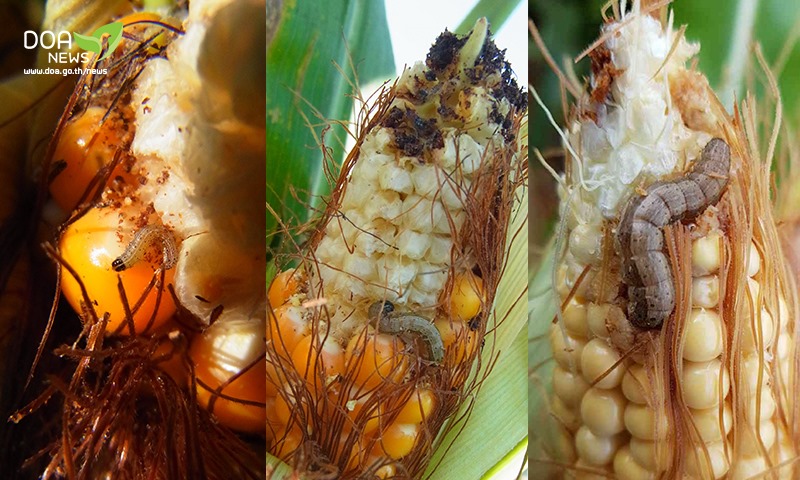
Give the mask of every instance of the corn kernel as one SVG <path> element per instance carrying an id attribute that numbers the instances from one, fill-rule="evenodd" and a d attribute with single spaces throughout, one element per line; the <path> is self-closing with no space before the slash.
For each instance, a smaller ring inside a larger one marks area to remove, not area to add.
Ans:
<path id="1" fill-rule="evenodd" d="M 707 362 L 684 362 L 683 375 L 683 396 L 686 403 L 690 408 L 701 409 L 710 408 L 719 404 L 721 400 L 726 397 L 730 387 L 729 375 L 726 368 L 723 368 L 719 360 L 714 360 Z M 722 383 L 720 393 L 720 375 Z"/>
<path id="2" fill-rule="evenodd" d="M 692 247 L 692 268 L 693 276 L 701 276 L 715 273 L 719 270 L 721 259 L 721 253 L 722 239 L 719 232 L 715 231 L 695 240 Z"/>
<path id="3" fill-rule="evenodd" d="M 695 307 L 700 307 L 709 309 L 717 307 L 719 302 L 719 277 L 716 275 L 709 275 L 693 278 L 691 291 L 692 297 L 692 305 Z"/>
<path id="4" fill-rule="evenodd" d="M 622 432 L 625 428 L 624 417 L 625 407 L 627 402 L 621 393 L 617 390 L 607 390 L 596 388 L 590 388 L 583 397 L 580 408 L 582 420 L 594 434 L 600 437 L 609 436 Z"/>
<path id="5" fill-rule="evenodd" d="M 721 321 L 717 313 L 713 310 L 697 309 L 693 309 L 688 319 L 685 327 L 683 353 L 683 358 L 695 362 L 703 362 L 712 360 L 721 354 L 724 346 Z"/>
<path id="6" fill-rule="evenodd" d="M 191 342 L 189 354 L 195 366 L 195 373 L 198 381 L 197 398 L 200 404 L 211 410 L 220 423 L 239 431 L 257 433 L 263 432 L 266 421 L 265 399 L 266 387 L 266 363 L 263 359 L 264 353 L 264 328 L 261 322 L 232 320 L 213 324 L 202 334 L 196 336 Z M 220 393 L 235 400 L 215 396 L 213 392 L 224 385 Z"/>
<path id="7" fill-rule="evenodd" d="M 344 374 L 344 350 L 330 337 L 326 338 L 324 342 L 312 335 L 309 335 L 300 340 L 292 352 L 292 362 L 296 370 L 300 375 L 317 388 L 327 384 L 338 376 Z M 321 372 L 325 377 L 319 378 Z"/>
<path id="8" fill-rule="evenodd" d="M 432 390 L 428 389 L 417 389 L 399 411 L 395 421 L 399 423 L 420 423 L 431 416 L 436 405 L 436 398 Z"/>
<path id="9" fill-rule="evenodd" d="M 584 378 L 591 384 L 598 388 L 609 389 L 617 387 L 621 383 L 625 370 L 625 364 L 621 362 L 619 354 L 604 340 L 596 338 L 589 341 L 583 349 L 581 356 L 581 368 Z"/>
<path id="10" fill-rule="evenodd" d="M 310 333 L 310 322 L 305 318 L 301 307 L 290 305 L 284 305 L 268 312 L 268 323 L 269 327 L 267 340 L 272 342 L 275 350 L 278 354 L 288 356 L 296 347 L 300 340 Z"/>
<path id="11" fill-rule="evenodd" d="M 404 343 L 395 336 L 384 334 L 360 334 L 353 337 L 348 344 L 345 353 L 345 367 L 349 376 L 354 370 L 356 383 L 364 392 L 380 386 L 384 382 L 400 383 L 408 367 L 408 362 L 405 356 L 401 353 L 404 349 Z"/>
<path id="12" fill-rule="evenodd" d="M 616 453 L 613 463 L 615 472 L 619 480 L 654 480 L 658 477 L 656 473 L 648 470 L 636 462 L 632 455 L 630 448 L 625 446 Z"/>
<path id="13" fill-rule="evenodd" d="M 614 455 L 624 442 L 624 436 L 620 434 L 607 437 L 599 437 L 593 434 L 589 428 L 584 425 L 577 432 L 575 438 L 576 449 L 580 458 L 589 465 L 602 466 L 609 464 L 612 460 Z"/>
<path id="14" fill-rule="evenodd" d="M 63 162 L 64 169 L 54 177 L 49 186 L 51 195 L 63 210 L 69 212 L 73 210 L 100 169 L 112 161 L 116 148 L 122 148 L 121 139 L 117 132 L 120 125 L 112 118 L 101 124 L 107 110 L 99 107 L 90 107 L 86 111 L 70 121 L 65 127 L 59 138 L 53 157 L 53 162 Z M 123 176 L 133 185 L 133 177 L 125 173 L 123 165 L 119 164 L 109 178 Z"/>
<path id="15" fill-rule="evenodd" d="M 291 296 L 297 293 L 301 282 L 295 270 L 290 269 L 282 272 L 275 276 L 268 289 L 268 299 L 273 310 L 285 304 L 289 300 Z"/>
<path id="16" fill-rule="evenodd" d="M 704 442 L 709 443 L 719 441 L 724 439 L 730 431 L 733 419 L 731 407 L 729 402 L 725 402 L 722 411 L 722 426 L 720 423 L 720 408 L 717 406 L 701 410 L 692 410 L 692 421 L 694 426 Z M 725 431 L 720 431 L 721 425 Z"/>
<path id="17" fill-rule="evenodd" d="M 589 383 L 580 374 L 576 374 L 557 365 L 553 372 L 553 386 L 555 394 L 570 408 L 578 407 L 585 393 L 590 387 Z"/>
<path id="18" fill-rule="evenodd" d="M 483 300 L 483 284 L 482 279 L 469 272 L 464 274 L 458 275 L 455 278 L 450 301 L 450 313 L 453 319 L 464 321 L 468 321 L 475 317 L 481 311 Z"/>
<path id="19" fill-rule="evenodd" d="M 420 424 L 410 424 L 394 423 L 382 433 L 380 443 L 386 455 L 395 460 L 401 459 L 410 453 L 414 446 L 422 428 Z"/>
<path id="20" fill-rule="evenodd" d="M 669 430 L 669 425 L 666 413 L 661 407 L 657 413 L 651 406 L 630 403 L 625 407 L 624 416 L 624 426 L 630 433 L 634 437 L 645 440 L 662 440 L 667 437 Z"/>

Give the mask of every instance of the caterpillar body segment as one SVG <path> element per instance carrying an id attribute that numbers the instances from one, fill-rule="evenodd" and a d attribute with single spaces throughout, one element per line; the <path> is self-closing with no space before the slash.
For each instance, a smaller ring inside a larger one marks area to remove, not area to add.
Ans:
<path id="1" fill-rule="evenodd" d="M 440 363 L 444 356 L 444 349 L 441 334 L 429 320 L 411 313 L 394 312 L 394 306 L 389 302 L 377 302 L 368 308 L 372 326 L 377 328 L 379 332 L 395 334 L 412 334 L 418 336 L 426 342 L 428 359 L 435 363 Z"/>
<path id="2" fill-rule="evenodd" d="M 664 250 L 663 227 L 681 220 L 692 221 L 710 206 L 718 201 L 727 183 L 730 165 L 730 149 L 723 139 L 714 138 L 706 145 L 700 158 L 686 176 L 675 180 L 657 182 L 648 187 L 644 197 L 633 196 L 625 207 L 617 231 L 618 250 L 622 258 L 623 279 L 628 285 L 628 315 L 632 324 L 641 328 L 658 328 L 673 311 L 675 299 L 675 288 L 668 258 Z"/>
<path id="3" fill-rule="evenodd" d="M 148 225 L 136 231 L 135 235 L 122 254 L 112 262 L 112 267 L 114 271 L 123 271 L 142 259 L 147 252 L 153 245 L 158 244 L 162 255 L 161 262 L 161 267 L 168 270 L 174 267 L 177 263 L 177 258 L 178 254 L 174 238 L 170 232 L 162 225 Z"/>

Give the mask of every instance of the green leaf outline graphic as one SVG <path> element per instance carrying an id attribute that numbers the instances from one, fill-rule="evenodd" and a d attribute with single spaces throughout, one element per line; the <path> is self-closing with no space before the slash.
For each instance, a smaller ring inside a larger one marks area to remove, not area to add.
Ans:
<path id="1" fill-rule="evenodd" d="M 99 54 L 101 50 L 102 46 L 100 41 L 96 37 L 82 35 L 76 32 L 73 32 L 74 39 L 78 47 L 84 50 Z"/>
<path id="2" fill-rule="evenodd" d="M 105 33 L 109 35 L 108 42 L 108 49 L 98 60 L 102 60 L 106 58 L 114 52 L 122 39 L 123 24 L 120 22 L 112 22 L 96 29 L 90 37 L 73 31 L 75 41 L 79 48 L 98 54 L 102 51 L 102 37 Z"/>

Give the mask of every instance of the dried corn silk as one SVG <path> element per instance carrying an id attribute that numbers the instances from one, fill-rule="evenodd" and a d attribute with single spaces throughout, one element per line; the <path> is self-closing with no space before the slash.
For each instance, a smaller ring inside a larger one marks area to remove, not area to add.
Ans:
<path id="1" fill-rule="evenodd" d="M 272 436 L 270 451 L 301 471 L 325 468 L 344 479 L 373 474 L 383 477 L 418 478 L 423 472 L 444 422 L 459 407 L 461 394 L 477 381 L 470 373 L 478 357 L 505 257 L 506 234 L 516 188 L 527 182 L 527 162 L 517 135 L 527 109 L 525 93 L 518 88 L 509 65 L 490 37 L 485 19 L 480 19 L 470 34 L 463 37 L 446 32 L 435 41 L 425 62 L 406 69 L 395 83 L 384 90 L 359 131 L 356 145 L 345 160 L 331 199 L 298 264 L 278 275 L 269 290 L 267 402 L 275 402 L 276 417 L 268 420 L 268 438 Z"/>
<path id="2" fill-rule="evenodd" d="M 769 160 L 755 153 L 752 128 L 746 119 L 747 105 L 729 116 L 700 73 L 688 67 L 700 49 L 675 29 L 665 7 L 651 15 L 635 1 L 629 12 L 603 26 L 600 39 L 589 52 L 592 74 L 587 91 L 578 98 L 567 124 L 567 163 L 561 193 L 562 234 L 554 274 L 555 288 L 561 309 L 548 334 L 556 366 L 552 375 L 551 419 L 530 419 L 553 426 L 546 462 L 557 478 L 748 478 L 773 472 L 777 478 L 794 478 L 797 469 L 790 460 L 796 457 L 797 415 L 790 392 L 794 391 L 795 333 L 793 282 L 786 270 L 771 210 Z"/>

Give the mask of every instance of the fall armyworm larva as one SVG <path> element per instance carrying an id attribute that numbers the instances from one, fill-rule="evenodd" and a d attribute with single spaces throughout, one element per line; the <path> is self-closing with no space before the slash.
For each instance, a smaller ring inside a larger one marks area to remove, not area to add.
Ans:
<path id="1" fill-rule="evenodd" d="M 163 259 L 162 266 L 166 271 L 172 268 L 177 264 L 177 250 L 174 238 L 171 232 L 162 225 L 148 225 L 138 230 L 122 254 L 112 262 L 112 266 L 113 270 L 119 272 L 131 267 L 142 258 L 146 251 L 157 241 L 160 245 Z"/>
<path id="2" fill-rule="evenodd" d="M 623 262 L 623 280 L 628 286 L 628 317 L 633 325 L 642 328 L 658 328 L 673 311 L 675 304 L 675 290 L 668 257 L 664 250 L 664 238 L 662 228 L 680 220 L 693 220 L 710 206 L 718 202 L 729 180 L 730 148 L 721 138 L 713 138 L 704 148 L 700 158 L 686 175 L 674 180 L 656 182 L 648 187 L 646 195 L 633 197 L 624 208 L 617 232 L 618 248 Z"/>
<path id="3" fill-rule="evenodd" d="M 428 359 L 436 363 L 440 363 L 444 357 L 444 348 L 442 339 L 438 330 L 429 320 L 411 313 L 394 312 L 394 307 L 392 303 L 387 301 L 379 301 L 370 306 L 368 313 L 371 320 L 379 332 L 393 334 L 414 334 L 422 338 L 428 346 Z"/>

